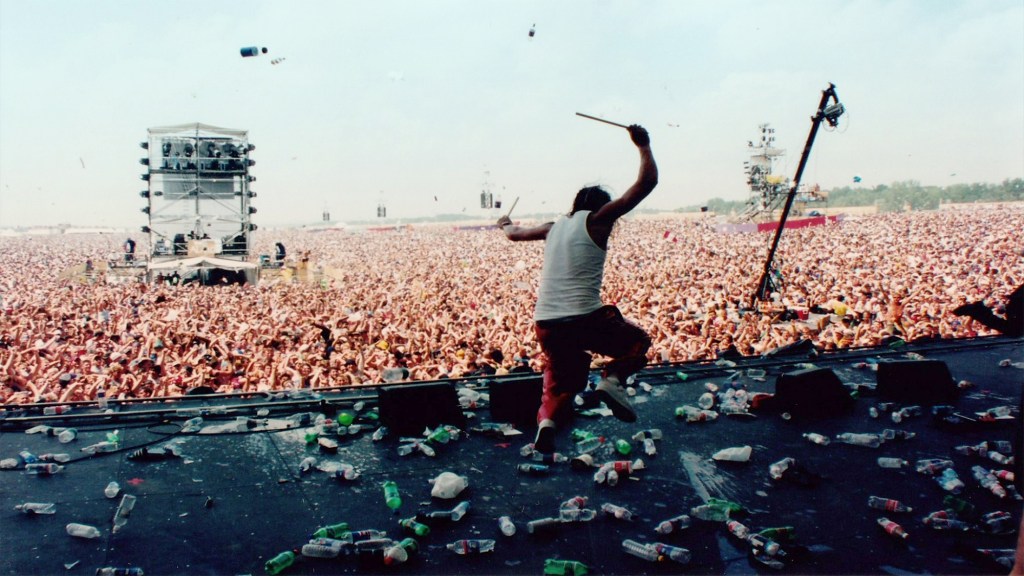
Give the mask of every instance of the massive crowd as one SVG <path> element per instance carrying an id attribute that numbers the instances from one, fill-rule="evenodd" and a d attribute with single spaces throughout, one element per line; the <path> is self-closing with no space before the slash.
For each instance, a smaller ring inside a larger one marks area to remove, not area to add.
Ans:
<path id="1" fill-rule="evenodd" d="M 108 398 L 172 397 L 203 386 L 221 392 L 357 385 L 394 379 L 396 372 L 413 381 L 542 368 L 543 360 L 533 332 L 532 314 L 543 252 L 543 243 L 508 243 L 497 230 L 456 230 L 443 226 L 422 226 L 388 231 L 259 231 L 252 252 L 272 254 L 274 242 L 283 241 L 318 281 L 307 282 L 275 274 L 254 285 L 201 286 L 196 283 L 113 282 L 96 264 L 114 258 L 124 239 L 99 234 L 0 237 L 0 403 L 91 400 L 102 390 Z M 756 356 L 806 338 L 822 349 L 880 345 L 888 339 L 961 338 L 993 332 L 951 312 L 959 304 L 981 300 L 995 306 L 1024 281 L 1024 207 L 877 215 L 784 232 L 777 257 L 776 291 L 769 302 L 750 308 L 771 239 L 771 234 L 722 234 L 708 220 L 677 217 L 641 217 L 620 222 L 612 236 L 603 297 L 651 334 L 650 363 L 713 359 L 727 352 Z M 83 274 L 86 260 L 93 264 L 93 274 Z"/>

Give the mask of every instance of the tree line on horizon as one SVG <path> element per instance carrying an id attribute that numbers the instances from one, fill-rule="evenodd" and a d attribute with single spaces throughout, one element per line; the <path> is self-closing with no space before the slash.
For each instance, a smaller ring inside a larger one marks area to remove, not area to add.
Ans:
<path id="1" fill-rule="evenodd" d="M 915 180 L 899 181 L 888 185 L 880 184 L 872 188 L 844 186 L 832 189 L 823 204 L 831 208 L 846 207 L 878 206 L 878 212 L 895 212 L 907 210 L 937 210 L 940 204 L 952 203 L 1003 202 L 1024 201 L 1024 178 L 1005 179 L 999 183 L 965 183 L 946 186 L 925 186 Z M 702 206 L 691 206 L 679 209 L 678 212 L 694 212 L 705 206 L 709 211 L 721 214 L 738 213 L 745 209 L 748 200 L 725 200 L 720 197 L 709 200 Z M 813 204 L 808 204 L 807 209 L 813 209 Z"/>

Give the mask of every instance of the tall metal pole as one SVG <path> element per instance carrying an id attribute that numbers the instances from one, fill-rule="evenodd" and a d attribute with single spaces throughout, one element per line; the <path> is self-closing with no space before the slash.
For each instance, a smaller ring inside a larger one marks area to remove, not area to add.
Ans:
<path id="1" fill-rule="evenodd" d="M 770 276 L 774 257 L 791 208 L 794 201 L 801 178 L 818 130 L 821 122 L 826 117 L 825 110 L 831 98 L 838 102 L 835 92 L 835 85 L 830 83 L 828 88 L 823 93 L 816 113 L 812 118 L 812 124 L 809 135 L 802 154 L 792 186 L 788 194 L 773 240 L 757 289 L 751 301 L 752 306 L 759 300 L 765 300 L 771 283 Z"/>

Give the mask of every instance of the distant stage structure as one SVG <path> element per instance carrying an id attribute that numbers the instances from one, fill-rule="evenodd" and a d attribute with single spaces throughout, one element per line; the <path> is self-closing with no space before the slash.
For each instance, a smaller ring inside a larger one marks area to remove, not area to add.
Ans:
<path id="1" fill-rule="evenodd" d="M 166 271 L 180 268 L 198 272 L 198 281 L 212 275 L 217 281 L 224 281 L 224 274 L 210 270 L 229 271 L 228 281 L 242 280 L 237 275 L 245 273 L 249 282 L 254 282 L 258 266 L 249 263 L 251 234 L 257 227 L 251 220 L 257 209 L 250 202 L 257 195 L 250 187 L 255 178 L 250 171 L 255 162 L 250 156 L 255 147 L 249 142 L 247 131 L 197 123 L 148 128 L 148 139 L 139 145 L 149 153 L 139 161 L 149 169 L 141 177 L 148 185 L 139 195 L 147 202 L 142 209 L 149 222 L 141 230 L 149 235 L 150 245 L 148 272 L 151 279 Z"/>
<path id="2" fill-rule="evenodd" d="M 743 163 L 750 192 L 744 211 L 740 215 L 737 221 L 763 223 L 778 220 L 779 211 L 785 202 L 791 183 L 791 179 L 779 173 L 778 163 L 786 154 L 785 149 L 775 146 L 775 130 L 769 123 L 758 125 L 760 141 L 748 141 L 749 160 Z M 819 216 L 813 206 L 817 204 L 827 202 L 829 192 L 821 190 L 819 185 L 799 184 L 793 210 L 794 216 Z"/>

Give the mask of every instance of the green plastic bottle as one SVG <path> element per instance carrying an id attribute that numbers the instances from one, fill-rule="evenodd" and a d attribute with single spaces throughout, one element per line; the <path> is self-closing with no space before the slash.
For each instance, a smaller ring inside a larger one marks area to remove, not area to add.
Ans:
<path id="1" fill-rule="evenodd" d="M 795 539 L 795 528 L 792 526 L 782 526 L 778 527 L 766 528 L 757 533 L 760 535 L 768 539 L 778 541 L 791 540 Z"/>
<path id="2" fill-rule="evenodd" d="M 431 433 L 427 438 L 428 441 L 444 444 L 450 441 L 451 435 L 447 429 L 443 426 L 439 426 L 433 431 Z"/>
<path id="3" fill-rule="evenodd" d="M 395 511 L 401 506 L 402 502 L 396 483 L 390 480 L 384 482 L 383 485 L 384 496 L 386 505 L 392 510 Z"/>
<path id="4" fill-rule="evenodd" d="M 296 556 L 294 552 L 290 551 L 285 551 L 272 558 L 265 563 L 265 569 L 266 573 L 272 576 L 280 573 L 293 564 Z"/>
<path id="5" fill-rule="evenodd" d="M 431 529 L 426 525 L 417 521 L 414 516 L 409 518 L 398 521 L 400 526 L 412 532 L 417 536 L 423 537 L 429 535 Z"/>
<path id="6" fill-rule="evenodd" d="M 547 559 L 545 561 L 543 574 L 547 575 L 568 576 L 581 576 L 588 573 L 588 567 L 581 562 L 571 560 Z"/>
<path id="7" fill-rule="evenodd" d="M 343 533 L 347 532 L 349 528 L 349 524 L 345 522 L 335 524 L 322 527 L 318 529 L 313 533 L 312 538 L 329 538 L 336 539 L 340 538 Z"/>

